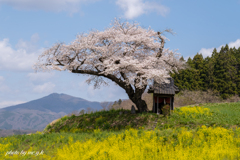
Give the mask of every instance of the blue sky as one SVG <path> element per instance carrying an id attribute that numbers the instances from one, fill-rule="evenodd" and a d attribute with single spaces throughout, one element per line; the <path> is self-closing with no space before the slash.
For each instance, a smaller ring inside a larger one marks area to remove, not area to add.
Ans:
<path id="1" fill-rule="evenodd" d="M 32 66 L 37 60 L 38 56 L 47 48 L 51 47 L 54 43 L 59 42 L 69 43 L 74 40 L 77 34 L 89 31 L 95 29 L 102 31 L 107 27 L 110 27 L 110 23 L 115 17 L 125 19 L 131 22 L 135 21 L 139 22 L 142 27 L 150 27 L 156 31 L 161 31 L 168 28 L 172 28 L 176 35 L 165 34 L 165 36 L 171 40 L 165 44 L 165 48 L 176 49 L 184 58 L 193 57 L 197 52 L 202 53 L 204 57 L 211 55 L 211 51 L 215 48 L 220 49 L 222 45 L 229 44 L 230 47 L 240 47 L 240 23 L 239 19 L 240 11 L 240 0 L 224 1 L 226 0 L 212 1 L 204 0 L 200 1 L 186 0 L 182 1 L 176 0 L 0 0 L 0 108 L 26 102 L 46 96 L 52 93 L 63 93 L 82 98 L 91 101 L 114 101 L 120 99 L 127 99 L 128 97 L 124 90 L 112 83 L 108 86 L 104 86 L 99 89 L 94 90 L 92 85 L 88 85 L 84 82 L 88 77 L 67 72 L 52 71 L 51 73 L 34 73 Z"/>

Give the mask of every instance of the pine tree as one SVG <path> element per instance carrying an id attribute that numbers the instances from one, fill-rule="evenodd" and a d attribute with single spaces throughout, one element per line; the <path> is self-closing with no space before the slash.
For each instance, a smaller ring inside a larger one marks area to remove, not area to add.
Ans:
<path id="1" fill-rule="evenodd" d="M 193 76 L 194 80 L 194 83 L 193 83 L 191 88 L 194 90 L 204 90 L 204 81 L 206 77 L 205 72 L 205 67 L 204 62 L 205 64 L 202 54 L 198 54 L 198 52 L 194 57 L 192 63 L 193 61 L 194 73 L 193 71 L 194 77 Z"/>
<path id="2" fill-rule="evenodd" d="M 185 70 L 179 70 L 178 73 L 174 72 L 175 73 L 170 73 L 170 76 L 174 79 L 174 83 L 180 90 L 185 89 L 183 85 L 183 81 L 184 83 L 183 79 L 184 77 L 182 76 L 186 74 L 184 74 Z M 180 61 L 185 61 L 183 57 L 183 55 L 180 59 Z"/>
<path id="3" fill-rule="evenodd" d="M 235 66 L 237 65 L 237 63 L 236 58 L 235 58 L 233 53 L 230 52 L 228 45 L 225 45 L 227 46 L 221 48 L 218 58 L 216 62 L 216 65 L 214 69 L 214 74 L 216 78 L 217 88 L 217 89 L 220 93 L 223 99 L 228 98 L 228 97 L 237 93 L 237 87 L 235 82 L 237 78 L 237 70 Z"/>
<path id="4" fill-rule="evenodd" d="M 236 59 L 237 63 L 235 67 L 237 71 L 236 79 L 235 82 L 237 89 L 237 93 L 240 97 L 240 46 L 237 50 L 235 47 L 232 49 L 230 49 L 231 53 L 233 54 Z"/>
<path id="5" fill-rule="evenodd" d="M 123 100 L 119 99 L 118 104 L 119 105 L 121 105 L 122 101 Z"/>
<path id="6" fill-rule="evenodd" d="M 201 90 L 205 91 L 208 89 L 212 89 L 213 91 L 220 92 L 221 98 L 227 98 L 235 94 L 240 95 L 240 46 L 238 49 L 234 48 L 229 49 L 228 45 L 221 48 L 220 52 L 217 51 L 215 47 L 212 53 L 212 56 L 210 57 L 203 58 L 202 54 L 197 53 L 192 60 L 189 56 L 187 63 L 188 67 L 184 70 L 182 70 L 178 73 L 170 74 L 173 78 L 175 83 L 179 88 L 181 90 L 185 89 L 190 90 Z M 184 60 L 183 58 L 182 56 L 182 60 Z"/>
<path id="7" fill-rule="evenodd" d="M 192 74 L 193 76 L 191 69 L 192 71 L 192 60 L 189 56 L 187 63 L 187 69 L 183 70 L 181 70 L 177 73 L 170 74 L 170 75 L 174 80 L 174 84 L 181 90 L 188 89 L 186 90 L 191 90 L 191 86 L 189 82 L 190 81 L 192 80 Z M 183 57 L 181 59 L 185 61 Z"/>

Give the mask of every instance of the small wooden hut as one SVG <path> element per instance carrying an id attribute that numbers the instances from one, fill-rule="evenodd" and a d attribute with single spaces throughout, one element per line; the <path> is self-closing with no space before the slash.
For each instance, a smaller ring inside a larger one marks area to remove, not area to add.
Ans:
<path id="1" fill-rule="evenodd" d="M 164 82 L 160 84 L 159 84 L 154 81 L 153 86 L 150 86 L 148 93 L 153 93 L 153 107 L 152 109 L 153 113 L 163 114 L 162 111 L 162 107 L 166 104 L 168 104 L 170 106 L 170 110 L 173 110 L 174 108 L 174 95 L 180 92 L 178 87 L 174 85 L 174 80 L 172 78 L 168 78 L 168 79 L 170 82 L 171 83 L 166 83 Z"/>

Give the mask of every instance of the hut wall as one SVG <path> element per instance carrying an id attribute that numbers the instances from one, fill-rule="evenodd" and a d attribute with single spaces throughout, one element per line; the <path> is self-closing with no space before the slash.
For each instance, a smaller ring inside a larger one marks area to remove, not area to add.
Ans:
<path id="1" fill-rule="evenodd" d="M 153 106 L 152 111 L 155 113 L 157 113 L 157 108 L 159 105 L 159 109 L 163 107 L 164 103 L 164 98 L 166 103 L 166 104 L 170 104 L 170 109 L 173 110 L 174 108 L 173 104 L 174 100 L 174 95 L 165 95 L 157 94 L 153 94 Z M 161 114 L 161 111 L 160 112 Z"/>

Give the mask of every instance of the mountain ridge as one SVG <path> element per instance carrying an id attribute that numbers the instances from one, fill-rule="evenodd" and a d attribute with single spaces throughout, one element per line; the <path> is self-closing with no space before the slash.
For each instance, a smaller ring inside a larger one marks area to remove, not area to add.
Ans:
<path id="1" fill-rule="evenodd" d="M 90 108 L 95 111 L 101 110 L 102 108 L 101 104 L 106 103 L 106 102 L 102 102 L 90 101 L 80 98 L 61 93 L 52 93 L 47 96 L 24 103 L 3 108 L 0 109 L 0 129 L 10 129 L 33 130 L 40 130 L 44 129 L 47 124 L 56 119 L 73 112 L 74 111 L 79 111 L 83 109 L 86 111 Z M 113 102 L 107 102 L 110 106 Z"/>

